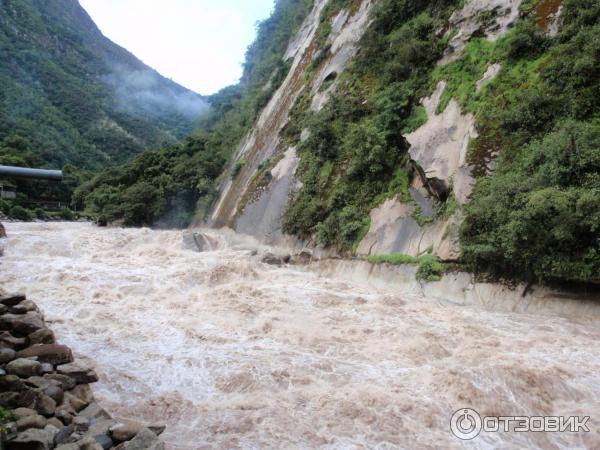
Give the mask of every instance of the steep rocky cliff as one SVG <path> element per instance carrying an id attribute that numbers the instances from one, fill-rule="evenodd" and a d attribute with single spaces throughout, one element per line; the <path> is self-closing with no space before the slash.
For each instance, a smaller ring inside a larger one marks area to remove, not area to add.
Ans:
<path id="1" fill-rule="evenodd" d="M 228 226 L 268 242 L 367 256 L 399 253 L 416 257 L 427 253 L 447 262 L 461 261 L 473 270 L 526 279 L 589 281 L 600 279 L 597 232 L 590 221 L 598 212 L 593 199 L 598 197 L 597 132 L 597 53 L 598 6 L 589 0 L 522 0 L 398 2 L 382 0 L 317 1 L 282 58 L 293 60 L 289 73 L 237 149 L 221 181 L 218 198 L 208 222 L 213 226 Z M 566 139 L 554 151 L 546 151 L 539 141 L 554 132 Z M 511 181 L 519 173 L 530 173 L 534 183 Z M 558 217 L 569 217 L 569 231 Z M 576 170 L 573 157 L 580 160 L 583 168 Z M 548 222 L 544 235 L 536 232 Z M 564 175 L 547 177 L 548 171 Z"/>
<path id="2" fill-rule="evenodd" d="M 282 232 L 282 218 L 294 193 L 303 188 L 296 175 L 299 160 L 296 147 L 281 139 L 281 133 L 290 120 L 290 112 L 302 92 L 308 93 L 311 111 L 320 111 L 338 86 L 340 77 L 359 49 L 362 36 L 369 26 L 373 0 L 348 2 L 328 17 L 321 15 L 327 0 L 317 0 L 311 13 L 306 19 L 301 29 L 291 42 L 284 58 L 295 58 L 292 67 L 286 79 L 265 107 L 251 132 L 240 145 L 232 162 L 243 159 L 246 165 L 232 181 L 229 177 L 221 185 L 219 198 L 211 217 L 211 225 L 227 225 L 271 243 L 290 242 Z M 357 244 L 358 255 L 385 254 L 399 252 L 416 256 L 430 250 L 443 259 L 455 260 L 459 253 L 456 224 L 461 222 L 460 209 L 446 218 L 434 218 L 435 203 L 451 191 L 459 205 L 468 202 L 474 181 L 467 159 L 468 142 L 477 135 L 474 115 L 464 111 L 453 97 L 442 111 L 437 111 L 447 83 L 441 80 L 431 95 L 420 100 L 427 114 L 426 122 L 405 137 L 410 145 L 409 152 L 414 173 L 409 187 L 410 197 L 407 202 L 392 194 L 371 210 L 369 230 Z M 504 35 L 519 17 L 520 0 L 478 1 L 466 1 L 465 6 L 452 14 L 443 33 L 450 38 L 439 65 L 458 59 L 466 43 L 475 35 L 494 41 Z M 478 89 L 494 77 L 501 66 L 492 64 L 478 83 Z M 328 22 L 330 33 L 325 47 L 319 49 L 320 29 L 324 20 Z M 422 225 L 413 217 L 416 208 L 431 221 Z M 319 67 L 307 76 L 306 72 L 316 59 Z M 480 18 L 489 15 L 489 22 L 482 24 Z M 270 170 L 268 181 L 263 174 Z M 310 133 L 305 129 L 303 139 Z"/>

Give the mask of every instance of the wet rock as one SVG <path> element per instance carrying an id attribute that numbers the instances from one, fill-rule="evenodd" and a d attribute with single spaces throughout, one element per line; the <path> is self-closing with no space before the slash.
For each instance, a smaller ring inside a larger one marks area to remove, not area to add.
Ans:
<path id="1" fill-rule="evenodd" d="M 88 431 L 90 427 L 90 419 L 86 417 L 79 416 L 75 416 L 73 420 L 72 425 L 74 427 L 74 431 L 80 433 L 84 433 Z"/>
<path id="2" fill-rule="evenodd" d="M 30 450 L 48 450 L 53 448 L 54 437 L 58 431 L 53 427 L 48 425 L 43 429 L 32 429 L 18 433 L 16 437 L 6 444 L 6 450 L 21 450 L 25 449 Z"/>
<path id="3" fill-rule="evenodd" d="M 1 222 L 0 225 L 0 238 L 6 238 L 7 236 L 5 228 L 3 224 Z"/>
<path id="4" fill-rule="evenodd" d="M 53 399 L 56 403 L 56 404 L 60 404 L 63 402 L 64 394 L 63 390 L 60 387 L 56 386 L 49 386 L 43 390 L 43 393 Z"/>
<path id="5" fill-rule="evenodd" d="M 8 308 L 8 312 L 12 314 L 21 315 L 25 314 L 30 311 L 27 307 L 28 306 L 21 304 L 16 305 Z"/>
<path id="6" fill-rule="evenodd" d="M 41 314 L 34 312 L 29 312 L 23 315 L 7 314 L 0 316 L 0 329 L 11 331 L 18 336 L 26 336 L 45 327 Z"/>
<path id="7" fill-rule="evenodd" d="M 11 412 L 17 421 L 25 417 L 38 415 L 36 414 L 38 413 L 34 410 L 29 408 L 25 408 L 19 407 L 21 408 L 17 408 Z"/>
<path id="8" fill-rule="evenodd" d="M 74 411 L 79 412 L 88 406 L 88 403 L 87 403 L 75 396 L 68 392 L 64 394 L 64 403 L 70 406 Z"/>
<path id="9" fill-rule="evenodd" d="M 55 365 L 66 364 L 73 362 L 73 356 L 71 350 L 67 346 L 55 344 L 39 344 L 18 352 L 17 356 L 21 358 L 36 357 L 40 363 L 47 363 Z"/>
<path id="10" fill-rule="evenodd" d="M 60 383 L 60 387 L 65 391 L 73 389 L 76 385 L 76 381 L 72 378 L 66 375 L 53 373 L 51 374 L 46 374 L 43 378 L 50 380 L 54 380 Z"/>
<path id="11" fill-rule="evenodd" d="M 98 381 L 98 377 L 95 371 L 81 363 L 77 362 L 67 364 L 59 365 L 57 368 L 57 372 L 60 374 L 69 376 L 78 384 L 85 384 L 92 383 Z"/>
<path id="12" fill-rule="evenodd" d="M 7 294 L 0 296 L 0 304 L 2 304 L 8 306 L 13 306 L 25 300 L 26 300 L 26 296 L 23 294 L 15 293 L 13 294 Z"/>
<path id="13" fill-rule="evenodd" d="M 56 408 L 56 401 L 47 395 L 42 392 L 38 392 L 38 394 L 34 402 L 34 409 L 40 414 L 46 416 L 51 416 L 55 414 Z"/>
<path id="14" fill-rule="evenodd" d="M 8 307 L 5 305 L 0 305 L 0 315 L 2 315 L 8 312 Z"/>
<path id="15" fill-rule="evenodd" d="M 41 329 L 36 331 L 27 336 L 27 338 L 29 345 L 44 344 L 52 344 L 56 343 L 54 333 L 50 330 L 46 328 Z"/>
<path id="16" fill-rule="evenodd" d="M 160 441 L 156 434 L 149 430 L 150 429 L 145 428 L 139 433 L 127 444 L 126 449 L 129 450 L 164 450 L 164 443 Z"/>
<path id="17" fill-rule="evenodd" d="M 67 425 L 71 424 L 76 413 L 69 405 L 61 405 L 56 408 L 55 413 L 56 418 L 58 418 L 63 424 Z"/>
<path id="18" fill-rule="evenodd" d="M 32 428 L 41 429 L 45 428 L 48 423 L 47 418 L 37 414 L 33 414 L 35 415 L 31 415 L 23 417 L 16 422 L 17 430 L 21 431 Z"/>
<path id="19" fill-rule="evenodd" d="M 87 384 L 80 384 L 73 388 L 73 389 L 68 392 L 73 395 L 82 401 L 85 402 L 86 406 L 94 401 L 93 393 L 91 387 Z"/>
<path id="20" fill-rule="evenodd" d="M 6 365 L 6 369 L 7 373 L 11 374 L 16 375 L 22 378 L 26 378 L 37 375 L 41 369 L 41 364 L 37 361 L 29 359 L 22 358 L 18 358 L 10 362 Z"/>
<path id="21" fill-rule="evenodd" d="M 9 362 L 15 359 L 16 357 L 16 353 L 13 349 L 9 348 L 0 348 L 0 364 L 4 364 Z"/>
<path id="22" fill-rule="evenodd" d="M 271 265 L 276 265 L 281 266 L 281 265 L 289 263 L 290 259 L 290 255 L 279 256 L 269 252 L 264 255 L 261 259 L 262 262 Z"/>
<path id="23" fill-rule="evenodd" d="M 59 430 L 62 430 L 64 427 L 63 423 L 55 417 L 52 417 L 47 420 L 47 422 L 48 424 L 53 426 Z"/>
<path id="24" fill-rule="evenodd" d="M 0 343 L 5 347 L 9 347 L 13 349 L 17 350 L 21 349 L 25 347 L 27 343 L 25 338 L 20 338 L 13 336 L 10 332 L 5 331 L 0 334 Z"/>
<path id="25" fill-rule="evenodd" d="M 127 421 L 129 422 L 119 423 L 111 427 L 109 430 L 111 437 L 118 443 L 131 440 L 140 432 L 143 430 L 144 426 L 138 422 L 132 421 Z"/>
<path id="26" fill-rule="evenodd" d="M 69 438 L 75 431 L 75 427 L 72 425 L 68 425 L 61 428 L 59 428 L 59 432 L 56 435 L 54 440 L 54 444 L 57 445 L 66 444 Z"/>
<path id="27" fill-rule="evenodd" d="M 102 408 L 96 403 L 98 402 L 93 402 L 80 412 L 80 416 L 87 417 L 93 419 L 110 419 L 110 415 Z M 108 432 L 108 427 L 107 430 Z"/>
<path id="28" fill-rule="evenodd" d="M 98 435 L 94 437 L 95 441 L 101 446 L 103 450 L 108 450 L 112 448 L 114 444 L 112 440 L 108 435 L 104 434 L 100 435 Z"/>

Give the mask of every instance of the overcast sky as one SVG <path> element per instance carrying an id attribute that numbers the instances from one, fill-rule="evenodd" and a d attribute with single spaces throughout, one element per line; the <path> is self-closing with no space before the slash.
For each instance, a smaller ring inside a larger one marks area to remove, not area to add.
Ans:
<path id="1" fill-rule="evenodd" d="M 210 94 L 237 81 L 241 75 L 241 65 L 246 48 L 254 39 L 256 21 L 268 18 L 273 6 L 273 0 L 80 0 L 80 4 L 84 7 L 105 35 L 118 44 L 132 52 L 145 63 L 159 71 L 163 75 L 190 89 L 202 94 Z"/>

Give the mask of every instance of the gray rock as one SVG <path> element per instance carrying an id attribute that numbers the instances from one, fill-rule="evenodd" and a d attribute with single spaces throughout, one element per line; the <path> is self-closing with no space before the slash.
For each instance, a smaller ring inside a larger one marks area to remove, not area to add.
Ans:
<path id="1" fill-rule="evenodd" d="M 11 361 L 16 358 L 16 351 L 10 348 L 0 348 L 0 364 L 5 364 Z"/>
<path id="2" fill-rule="evenodd" d="M 76 385 L 76 381 L 72 378 L 66 375 L 52 373 L 54 374 L 46 374 L 43 378 L 60 382 L 60 387 L 65 391 L 73 389 Z"/>
<path id="3" fill-rule="evenodd" d="M 7 373 L 11 374 L 16 375 L 22 378 L 26 378 L 37 375 L 41 369 L 41 364 L 37 361 L 23 358 L 19 358 L 12 361 L 7 364 L 6 369 Z"/>
<path id="4" fill-rule="evenodd" d="M 63 444 L 56 447 L 56 450 L 80 450 L 80 448 L 79 444 L 75 443 L 71 443 L 67 444 Z"/>
<path id="5" fill-rule="evenodd" d="M 94 401 L 94 396 L 90 385 L 86 384 L 79 384 L 69 391 L 69 393 L 86 403 L 86 406 Z"/>
<path id="6" fill-rule="evenodd" d="M 0 378 L 0 391 L 9 392 L 18 392 L 22 391 L 26 389 L 25 383 L 16 375 L 6 375 L 1 377 Z"/>
<path id="7" fill-rule="evenodd" d="M 53 344 L 56 342 L 54 334 L 52 331 L 46 328 L 41 329 L 36 331 L 28 335 L 27 339 L 30 345 L 41 344 Z"/>
<path id="8" fill-rule="evenodd" d="M 20 407 L 22 408 L 17 408 L 11 412 L 15 418 L 17 420 L 18 420 L 25 417 L 37 415 L 37 413 L 35 410 L 28 408 L 24 408 Z"/>
<path id="9" fill-rule="evenodd" d="M 47 363 L 55 365 L 67 364 L 73 361 L 73 356 L 69 347 L 63 345 L 53 344 L 39 344 L 30 347 L 17 353 L 17 356 L 21 358 L 36 357 L 40 363 Z"/>
<path id="10" fill-rule="evenodd" d="M 132 439 L 140 432 L 144 429 L 144 426 L 140 423 L 133 421 L 126 421 L 128 422 L 120 423 L 116 424 L 109 429 L 110 434 L 113 439 L 117 442 L 121 442 L 128 441 Z"/>
<path id="11" fill-rule="evenodd" d="M 290 259 L 290 255 L 279 256 L 269 252 L 268 251 L 261 259 L 262 262 L 271 265 L 276 265 L 281 266 L 281 265 L 289 263 Z"/>
<path id="12" fill-rule="evenodd" d="M 94 401 L 78 414 L 91 419 L 109 419 L 111 418 L 109 414 Z M 107 430 L 108 432 L 108 427 Z"/>
<path id="13" fill-rule="evenodd" d="M 26 295 L 17 293 L 16 294 L 12 294 L 2 295 L 0 298 L 0 304 L 2 304 L 8 306 L 13 306 L 18 304 L 26 299 Z"/>
<path id="14" fill-rule="evenodd" d="M 46 416 L 51 416 L 55 414 L 56 408 L 56 404 L 55 400 L 50 397 L 42 392 L 38 392 L 38 394 L 34 402 L 34 409 L 40 414 Z"/>
<path id="15" fill-rule="evenodd" d="M 146 428 L 145 428 L 132 439 L 126 446 L 127 450 L 164 450 L 164 443 L 153 432 Z"/>
<path id="16" fill-rule="evenodd" d="M 63 402 L 64 394 L 63 390 L 60 387 L 56 386 L 48 386 L 43 390 L 44 394 L 45 394 L 51 398 L 57 403 L 55 404 L 60 404 Z"/>
<path id="17" fill-rule="evenodd" d="M 8 307 L 5 305 L 1 305 L 0 303 L 0 315 L 2 315 L 8 312 Z"/>
<path id="18" fill-rule="evenodd" d="M 53 448 L 54 437 L 58 430 L 48 424 L 44 429 L 32 429 L 18 433 L 16 437 L 7 444 L 7 450 L 19 450 L 23 449 L 40 450 L 48 450 Z"/>
<path id="19" fill-rule="evenodd" d="M 85 408 L 89 404 L 68 392 L 67 391 L 64 395 L 64 403 L 70 406 L 74 411 L 79 412 Z"/>
<path id="20" fill-rule="evenodd" d="M 9 313 L 18 315 L 22 315 L 25 314 L 30 311 L 27 306 L 28 305 L 19 304 L 8 308 Z"/>
<path id="21" fill-rule="evenodd" d="M 98 381 L 98 377 L 94 370 L 78 362 L 74 362 L 72 363 L 59 365 L 57 368 L 57 372 L 60 374 L 66 375 L 74 379 L 77 384 L 85 384 L 92 383 Z"/>
<path id="22" fill-rule="evenodd" d="M 36 312 L 29 312 L 23 315 L 7 314 L 0 316 L 0 329 L 5 330 L 12 330 L 15 335 L 26 336 L 45 327 L 44 326 L 44 322 L 40 314 Z"/>
<path id="23" fill-rule="evenodd" d="M 101 434 L 101 435 L 94 436 L 95 441 L 104 449 L 102 450 L 108 450 L 112 448 L 114 444 L 112 440 L 109 436 L 105 434 Z"/>
<path id="24" fill-rule="evenodd" d="M 56 417 L 52 417 L 47 420 L 48 424 L 53 426 L 59 430 L 61 430 L 64 428 L 64 424 L 58 419 Z"/>
<path id="25" fill-rule="evenodd" d="M 43 429 L 47 424 L 47 419 L 41 415 L 35 414 L 34 415 L 30 415 L 23 417 L 16 422 L 17 429 L 20 431 L 26 430 L 32 428 L 39 429 Z"/>
<path id="26" fill-rule="evenodd" d="M 71 424 L 76 413 L 69 405 L 59 405 L 55 411 L 55 415 L 63 424 L 67 425 Z"/>
<path id="27" fill-rule="evenodd" d="M 61 430 L 60 428 L 59 431 L 56 435 L 54 440 L 54 444 L 57 445 L 66 444 L 70 436 L 74 433 L 75 429 L 73 425 L 66 425 L 68 426 L 64 426 Z"/>

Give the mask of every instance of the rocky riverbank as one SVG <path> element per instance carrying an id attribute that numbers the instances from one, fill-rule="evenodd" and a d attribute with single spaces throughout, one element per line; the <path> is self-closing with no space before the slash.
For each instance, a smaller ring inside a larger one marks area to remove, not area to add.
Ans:
<path id="1" fill-rule="evenodd" d="M 58 344 L 52 331 L 46 326 L 43 315 L 35 303 L 20 294 L 0 294 L 0 405 L 4 410 L 0 411 L 1 438 L 0 449 L 13 450 L 46 450 L 50 449 L 71 450 L 106 450 L 110 449 L 129 450 L 164 450 L 164 444 L 158 437 L 164 430 L 164 426 L 148 427 L 136 422 L 121 422 L 113 419 L 95 400 L 89 384 L 98 381 L 98 375 L 89 367 L 74 360 L 71 350 L 66 346 Z"/>

